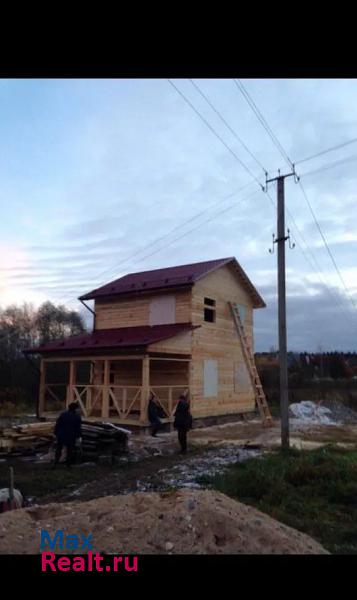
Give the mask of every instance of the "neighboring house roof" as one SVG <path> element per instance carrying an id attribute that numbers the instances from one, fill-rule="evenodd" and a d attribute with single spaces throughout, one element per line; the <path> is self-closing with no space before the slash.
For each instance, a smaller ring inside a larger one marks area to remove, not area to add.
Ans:
<path id="1" fill-rule="evenodd" d="M 143 347 L 175 336 L 180 333 L 193 330 L 198 327 L 188 323 L 184 324 L 171 324 L 151 326 L 145 326 L 97 330 L 92 333 L 88 333 L 82 334 L 65 339 L 48 342 L 36 347 L 24 350 L 24 354 L 38 354 L 54 352 L 87 350 L 109 350 L 118 348 L 133 347 Z"/>
<path id="2" fill-rule="evenodd" d="M 196 282 L 212 272 L 227 264 L 232 265 L 247 291 L 252 298 L 254 308 L 265 307 L 265 303 L 252 283 L 242 268 L 234 257 L 215 260 L 148 271 L 130 274 L 124 276 L 81 296 L 78 300 L 87 300 L 121 295 L 122 294 L 135 294 L 151 290 L 177 288 L 178 287 L 190 287 Z"/>

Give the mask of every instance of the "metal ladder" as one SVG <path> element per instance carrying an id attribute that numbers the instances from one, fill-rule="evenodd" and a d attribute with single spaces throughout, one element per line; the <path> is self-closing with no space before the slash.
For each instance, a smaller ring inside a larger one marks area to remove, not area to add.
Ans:
<path id="1" fill-rule="evenodd" d="M 243 354 L 248 370 L 254 390 L 257 407 L 264 426 L 272 426 L 273 422 L 269 407 L 263 389 L 257 369 L 255 364 L 254 357 L 249 346 L 248 342 L 240 316 L 237 304 L 229 302 L 240 341 L 242 346 Z"/>

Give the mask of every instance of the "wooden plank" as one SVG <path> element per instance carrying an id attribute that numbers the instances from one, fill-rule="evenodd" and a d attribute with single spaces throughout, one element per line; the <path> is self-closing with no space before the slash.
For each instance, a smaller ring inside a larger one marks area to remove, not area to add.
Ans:
<path id="1" fill-rule="evenodd" d="M 80 406 L 83 413 L 86 418 L 87 416 L 87 411 L 86 407 L 82 401 L 81 396 L 78 391 L 76 387 L 73 387 L 73 392 L 76 399 Z"/>
<path id="2" fill-rule="evenodd" d="M 103 390 L 102 413 L 102 417 L 106 419 L 108 419 L 109 415 L 109 397 L 110 375 L 110 362 L 109 360 L 105 360 L 104 365 L 104 383 Z"/>
<path id="3" fill-rule="evenodd" d="M 181 362 L 187 362 L 187 363 L 191 361 L 191 359 L 189 358 L 181 359 L 183 358 L 178 358 L 160 357 L 154 357 L 150 356 L 150 361 L 162 361 Z"/>
<path id="4" fill-rule="evenodd" d="M 74 360 L 76 362 L 87 362 L 104 361 L 105 359 L 118 361 L 125 360 L 141 360 L 144 355 L 118 355 L 114 354 L 110 355 L 93 355 L 89 354 L 85 356 L 76 356 L 74 355 L 70 357 L 68 356 L 65 358 L 61 356 L 57 357 L 43 359 L 43 361 L 47 363 L 54 362 L 70 362 L 70 360 Z"/>
<path id="5" fill-rule="evenodd" d="M 70 363 L 69 373 L 69 377 L 68 394 L 66 398 L 66 404 L 67 408 L 68 406 L 72 401 L 73 403 L 74 391 L 74 387 L 76 383 L 76 365 L 74 360 L 71 360 Z"/>
<path id="6" fill-rule="evenodd" d="M 45 390 L 46 368 L 46 361 L 42 359 L 41 358 L 40 369 L 40 376 L 39 397 L 39 416 L 43 416 L 42 415 L 45 410 Z"/>
<path id="7" fill-rule="evenodd" d="M 149 393 L 150 385 L 150 365 L 149 356 L 147 355 L 143 358 L 142 365 L 142 384 L 141 391 L 140 414 L 140 421 L 142 422 L 147 420 L 147 410 L 146 410 Z"/>

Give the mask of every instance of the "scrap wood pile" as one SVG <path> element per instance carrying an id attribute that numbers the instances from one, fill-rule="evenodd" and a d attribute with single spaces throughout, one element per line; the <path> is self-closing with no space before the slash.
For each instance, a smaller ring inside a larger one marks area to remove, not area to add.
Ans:
<path id="1" fill-rule="evenodd" d="M 118 455 L 126 452 L 128 447 L 128 435 L 131 433 L 127 430 L 110 423 L 93 423 L 85 421 L 82 421 L 82 453 L 85 457 L 94 458 L 102 454 L 107 454 Z"/>
<path id="2" fill-rule="evenodd" d="M 5 455 L 10 454 L 16 456 L 30 454 L 48 450 L 49 446 L 53 443 L 54 438 L 53 433 L 53 423 L 47 422 L 39 422 L 28 424 L 18 425 L 11 427 L 4 428 L 0 430 L 0 454 Z"/>
<path id="3" fill-rule="evenodd" d="M 0 430 L 0 455 L 23 456 L 41 453 L 46 453 L 53 447 L 55 442 L 54 429 L 54 422 L 39 422 L 30 424 L 13 426 Z M 127 451 L 128 439 L 129 431 L 119 427 L 110 423 L 93 423 L 82 420 L 82 456 L 93 459 L 102 454 L 108 454 L 115 455 L 123 453 Z"/>

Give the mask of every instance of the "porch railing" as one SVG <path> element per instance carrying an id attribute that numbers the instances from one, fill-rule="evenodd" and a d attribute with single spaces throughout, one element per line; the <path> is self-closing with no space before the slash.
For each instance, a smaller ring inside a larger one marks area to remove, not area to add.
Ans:
<path id="1" fill-rule="evenodd" d="M 45 384 L 44 389 L 44 411 L 51 412 L 63 410 L 70 402 L 75 401 L 79 403 L 82 415 L 86 417 L 95 417 L 108 419 L 113 418 L 117 421 L 139 421 L 143 424 L 147 423 L 147 409 L 148 397 L 145 403 L 142 403 L 142 386 L 133 386 L 78 384 L 72 386 L 65 384 Z M 155 394 L 167 420 L 171 422 L 180 395 L 188 392 L 188 386 L 180 385 L 172 386 L 150 386 L 147 397 L 150 391 Z"/>
<path id="2" fill-rule="evenodd" d="M 150 391 L 154 393 L 158 401 L 166 416 L 171 421 L 177 405 L 181 394 L 187 394 L 188 390 L 189 390 L 188 386 L 177 385 L 173 386 L 151 386 Z"/>

